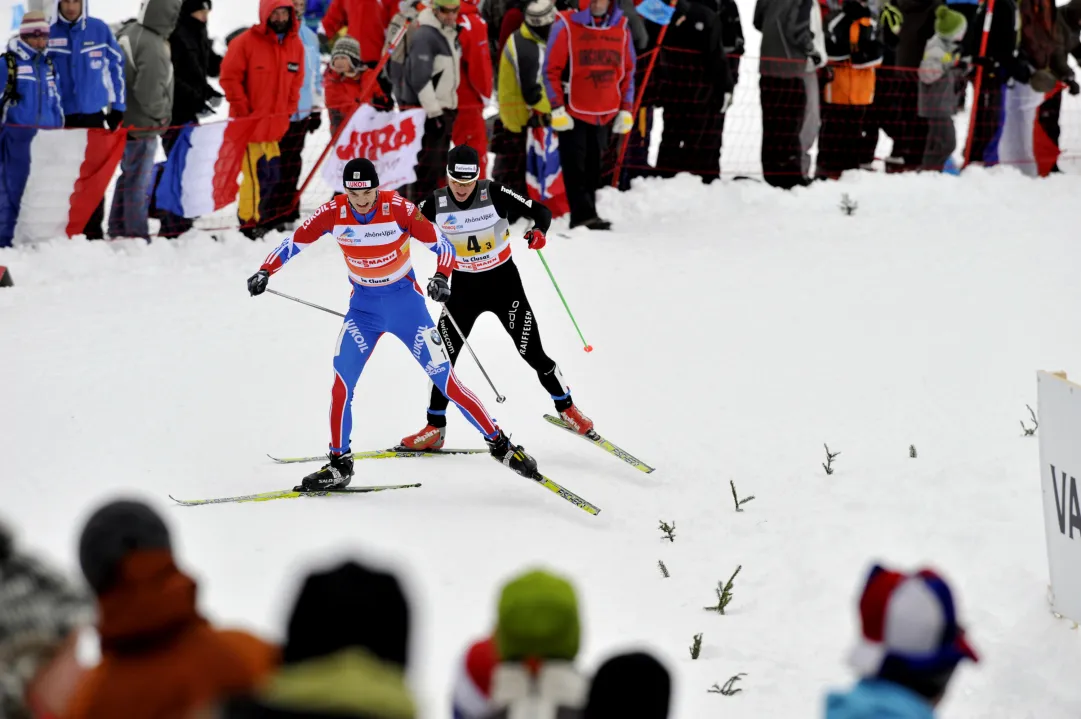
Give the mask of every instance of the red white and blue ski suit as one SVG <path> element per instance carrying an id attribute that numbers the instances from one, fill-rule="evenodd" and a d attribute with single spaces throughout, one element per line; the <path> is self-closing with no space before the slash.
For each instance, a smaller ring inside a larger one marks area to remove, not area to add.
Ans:
<path id="1" fill-rule="evenodd" d="M 421 213 L 417 207 L 393 191 L 380 191 L 373 209 L 365 215 L 357 215 L 343 194 L 322 206 L 266 258 L 261 268 L 273 274 L 304 248 L 329 233 L 339 244 L 349 271 L 352 290 L 349 309 L 337 341 L 330 417 L 332 453 L 350 452 L 351 410 L 354 388 L 373 349 L 384 332 L 391 332 L 410 348 L 414 357 L 444 394 L 457 405 L 467 419 L 488 438 L 494 438 L 499 432 L 480 400 L 456 378 L 443 342 L 427 309 L 410 260 L 410 240 L 415 238 L 429 247 L 438 256 L 438 272 L 450 277 L 456 258 L 454 247 Z"/>

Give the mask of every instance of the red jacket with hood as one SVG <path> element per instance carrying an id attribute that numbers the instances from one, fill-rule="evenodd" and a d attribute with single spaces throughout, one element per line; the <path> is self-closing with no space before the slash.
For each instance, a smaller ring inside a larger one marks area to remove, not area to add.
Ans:
<path id="1" fill-rule="evenodd" d="M 305 61 L 303 44 L 299 36 L 297 21 L 291 0 L 260 0 L 260 24 L 250 28 L 230 43 L 221 66 L 220 83 L 230 107 L 230 117 L 241 118 L 255 116 L 262 117 L 251 138 L 251 142 L 275 142 L 280 140 L 288 129 L 291 116 L 296 112 L 304 79 Z M 278 8 L 290 9 L 291 23 L 289 30 L 281 38 L 268 26 L 270 15 Z"/>
<path id="2" fill-rule="evenodd" d="M 480 16 L 476 0 L 462 0 L 458 22 L 460 43 L 462 48 L 461 71 L 461 81 L 458 88 L 458 110 L 475 109 L 484 109 L 484 98 L 491 97 L 493 90 L 493 73 L 488 44 L 488 26 L 484 19 Z"/>
<path id="3" fill-rule="evenodd" d="M 322 21 L 327 37 L 333 39 L 343 27 L 347 27 L 349 35 L 357 39 L 360 45 L 360 55 L 363 62 L 374 67 L 381 57 L 385 40 L 385 33 L 392 18 L 398 10 L 398 0 L 332 0 Z"/>

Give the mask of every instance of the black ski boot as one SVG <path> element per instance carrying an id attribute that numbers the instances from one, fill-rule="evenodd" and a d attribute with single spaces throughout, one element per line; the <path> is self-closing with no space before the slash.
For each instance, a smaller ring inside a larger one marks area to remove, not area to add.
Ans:
<path id="1" fill-rule="evenodd" d="M 328 455 L 329 462 L 319 470 L 305 477 L 297 491 L 315 491 L 344 488 L 348 486 L 354 473 L 354 463 L 351 455 L 338 455 L 333 453 Z"/>
<path id="2" fill-rule="evenodd" d="M 538 466 L 536 460 L 526 453 L 522 447 L 514 445 L 500 429 L 498 436 L 494 439 L 486 439 L 491 455 L 502 464 L 521 476 L 533 478 L 537 471 Z"/>

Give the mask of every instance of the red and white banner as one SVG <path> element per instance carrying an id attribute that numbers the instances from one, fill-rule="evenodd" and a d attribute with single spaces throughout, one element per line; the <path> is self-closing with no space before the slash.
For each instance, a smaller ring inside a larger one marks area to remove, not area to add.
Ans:
<path id="1" fill-rule="evenodd" d="M 417 156 L 421 148 L 426 116 L 423 109 L 403 111 L 382 112 L 369 105 L 362 105 L 352 116 L 338 138 L 337 145 L 332 150 L 322 168 L 324 180 L 338 192 L 344 191 L 342 180 L 344 167 L 349 160 L 362 157 L 370 159 L 374 164 L 380 180 L 380 187 L 384 189 L 395 189 L 415 181 Z"/>

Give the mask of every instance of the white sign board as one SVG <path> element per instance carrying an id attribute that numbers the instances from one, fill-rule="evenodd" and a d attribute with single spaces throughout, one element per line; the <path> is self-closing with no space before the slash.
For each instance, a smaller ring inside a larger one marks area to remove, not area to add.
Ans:
<path id="1" fill-rule="evenodd" d="M 380 112 L 370 105 L 361 105 L 354 113 L 340 134 L 337 142 L 325 161 L 322 169 L 324 180 L 338 192 L 343 192 L 342 173 L 348 161 L 355 158 L 366 157 L 372 161 L 378 174 L 381 189 L 395 189 L 415 181 L 417 157 L 422 145 L 426 115 L 423 109 L 387 112 Z"/>
<path id="2" fill-rule="evenodd" d="M 1048 372 L 1038 372 L 1038 429 L 1041 479 L 1052 592 L 1052 607 L 1054 611 L 1076 622 L 1081 622 L 1081 486 L 1081 415 L 1081 386 Z"/>

